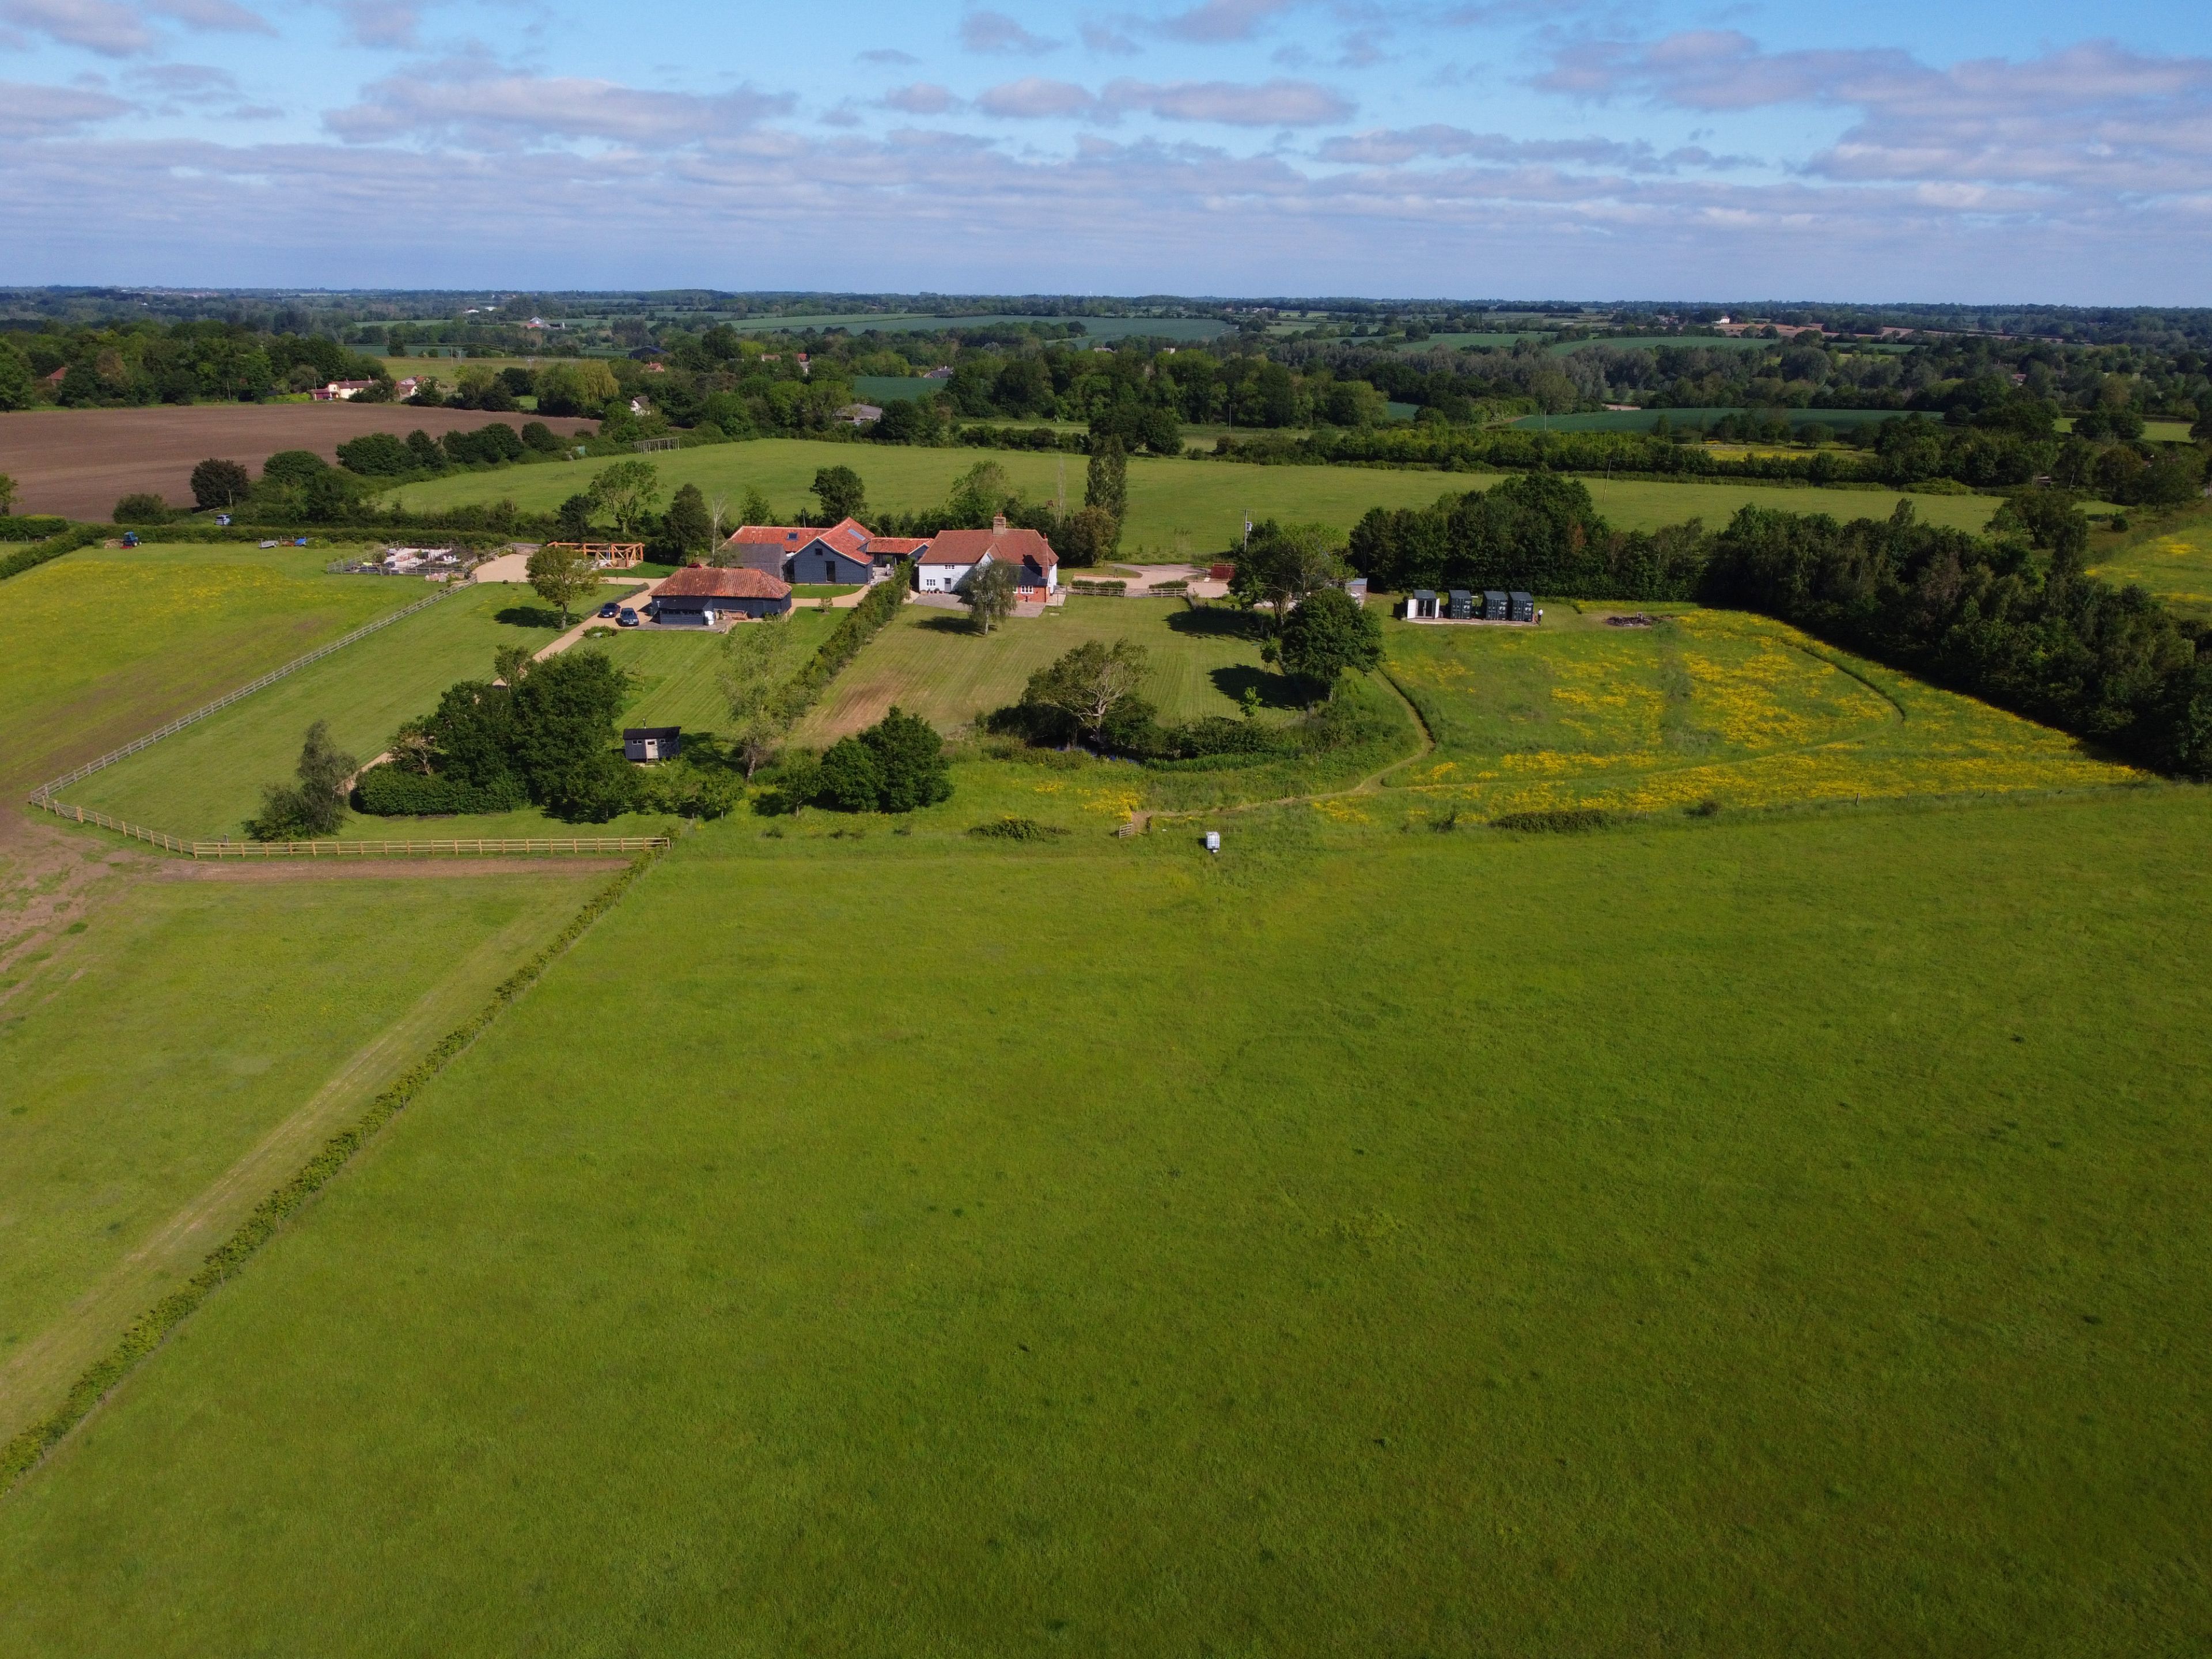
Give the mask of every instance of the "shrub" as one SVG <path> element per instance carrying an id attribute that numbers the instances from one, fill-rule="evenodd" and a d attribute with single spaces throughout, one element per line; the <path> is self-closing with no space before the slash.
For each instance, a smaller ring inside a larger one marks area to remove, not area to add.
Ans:
<path id="1" fill-rule="evenodd" d="M 814 799 L 842 811 L 902 813 L 948 799 L 951 793 L 949 763 L 944 757 L 942 738 L 925 720 L 906 714 L 895 705 L 876 726 L 834 744 L 821 759 Z"/>
<path id="2" fill-rule="evenodd" d="M 883 771 L 872 749 L 850 736 L 834 744 L 822 757 L 817 799 L 821 804 L 854 812 L 876 811 L 884 790 Z"/>
<path id="3" fill-rule="evenodd" d="M 326 722 L 318 720 L 307 729 L 296 769 L 297 784 L 266 787 L 262 813 L 246 825 L 247 833 L 259 842 L 301 839 L 333 833 L 343 821 L 347 800 L 344 781 L 356 770 L 357 762 L 330 742 Z"/>
<path id="4" fill-rule="evenodd" d="M 369 769 L 357 779 L 351 803 L 356 811 L 379 817 L 459 815 L 511 811 L 526 805 L 527 797 L 513 779 L 487 787 L 450 778 L 402 770 L 387 763 Z"/>
<path id="5" fill-rule="evenodd" d="M 1491 820 L 1492 827 L 1512 831 L 1562 833 L 1583 833 L 1604 828 L 1620 820 L 1619 815 L 1597 808 L 1556 808 L 1509 813 Z"/>
<path id="6" fill-rule="evenodd" d="M 1027 842 L 1063 836 L 1070 833 L 1065 828 L 1043 824 L 1025 817 L 1007 816 L 993 822 L 974 826 L 966 833 L 974 836 Z"/>
<path id="7" fill-rule="evenodd" d="M 523 424 L 519 435 L 523 444 L 531 450 L 544 453 L 557 453 L 564 447 L 562 440 L 542 421 L 532 421 Z"/>
<path id="8" fill-rule="evenodd" d="M 726 769 L 696 766 L 687 760 L 633 769 L 631 811 L 670 812 L 688 818 L 708 820 L 721 818 L 732 811 L 744 793 L 740 781 Z"/>
<path id="9" fill-rule="evenodd" d="M 328 469 L 327 465 L 316 453 L 306 450 L 289 450 L 272 454 L 263 464 L 262 477 L 264 481 L 289 489 L 302 489 Z"/>
<path id="10" fill-rule="evenodd" d="M 169 523 L 173 515 L 164 499 L 158 494 L 134 493 L 122 496 L 116 504 L 112 514 L 112 521 L 117 524 L 156 526 Z"/>
<path id="11" fill-rule="evenodd" d="M 363 477 L 393 477 L 416 470 L 416 459 L 405 442 L 392 434 L 380 432 L 368 434 L 337 446 L 336 452 L 340 464 L 348 470 Z"/>
<path id="12" fill-rule="evenodd" d="M 241 502 L 248 496 L 252 481 L 246 466 L 234 461 L 210 458 L 195 466 L 189 480 L 197 507 L 204 510 L 228 508 Z"/>

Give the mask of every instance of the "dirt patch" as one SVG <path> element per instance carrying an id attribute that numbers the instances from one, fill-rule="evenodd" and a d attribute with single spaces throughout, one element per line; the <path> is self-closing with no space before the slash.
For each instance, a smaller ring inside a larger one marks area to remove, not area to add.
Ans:
<path id="1" fill-rule="evenodd" d="M 272 860 L 236 863 L 177 858 L 162 861 L 159 872 L 164 879 L 246 883 L 366 878 L 404 879 L 481 876 L 489 874 L 617 871 L 630 860 L 621 856 L 563 855 L 538 856 L 449 855 L 362 859 L 342 861 L 309 859 Z"/>
<path id="2" fill-rule="evenodd" d="M 417 427 L 434 435 L 500 422 L 519 429 L 533 415 L 333 402 L 301 404 L 223 404 L 120 410 L 43 410 L 0 414 L 0 471 L 15 477 L 20 489 L 15 512 L 103 521 L 124 494 L 153 491 L 177 506 L 191 506 L 190 472 L 199 461 L 214 457 L 238 461 L 256 471 L 270 454 L 286 449 L 309 449 L 334 462 L 337 445 L 377 430 L 403 435 Z M 564 436 L 592 428 L 589 422 L 548 417 L 545 424 Z"/>

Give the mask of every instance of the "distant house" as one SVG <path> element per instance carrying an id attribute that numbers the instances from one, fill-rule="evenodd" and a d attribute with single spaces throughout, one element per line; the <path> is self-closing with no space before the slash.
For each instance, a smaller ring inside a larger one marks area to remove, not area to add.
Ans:
<path id="1" fill-rule="evenodd" d="M 883 419 L 884 410 L 881 407 L 864 403 L 855 403 L 841 407 L 836 412 L 836 418 L 857 427 L 872 424 Z"/>
<path id="2" fill-rule="evenodd" d="M 925 371 L 920 378 L 929 380 L 942 380 L 950 379 L 953 372 L 950 366 L 938 366 Z"/>
<path id="3" fill-rule="evenodd" d="M 626 758 L 633 762 L 653 762 L 677 759 L 681 754 L 681 728 L 674 726 L 626 728 L 623 734 Z"/>
<path id="4" fill-rule="evenodd" d="M 956 593 L 978 568 L 993 562 L 1009 565 L 1015 570 L 1018 598 L 1032 604 L 1048 598 L 1057 590 L 1058 556 L 1041 532 L 1025 528 L 1010 528 L 1003 514 L 996 516 L 991 530 L 951 530 L 940 532 L 917 559 L 921 592 Z"/>
<path id="5" fill-rule="evenodd" d="M 664 582 L 654 594 L 656 619 L 661 626 L 712 626 L 735 619 L 754 619 L 788 614 L 793 608 L 790 585 L 756 568 L 693 566 L 680 569 Z"/>
<path id="6" fill-rule="evenodd" d="M 373 380 L 355 380 L 330 382 L 311 392 L 311 398 L 316 401 L 351 400 L 361 393 L 373 388 L 378 383 Z"/>
<path id="7" fill-rule="evenodd" d="M 725 544 L 743 565 L 792 583 L 862 585 L 884 580 L 892 573 L 899 558 L 913 556 L 929 544 L 925 539 L 876 537 L 856 520 L 849 517 L 826 529 L 769 526 L 742 526 Z"/>

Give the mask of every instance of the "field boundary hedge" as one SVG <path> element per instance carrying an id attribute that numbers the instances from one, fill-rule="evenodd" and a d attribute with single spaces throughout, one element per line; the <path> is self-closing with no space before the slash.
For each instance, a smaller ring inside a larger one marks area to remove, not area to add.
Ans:
<path id="1" fill-rule="evenodd" d="M 477 1039 L 603 915 L 659 858 L 658 848 L 636 859 L 585 904 L 563 931 L 502 981 L 483 1005 L 374 1098 L 359 1119 L 331 1136 L 304 1167 L 264 1200 L 188 1280 L 132 1322 L 110 1352 L 86 1370 L 58 1407 L 15 1435 L 0 1452 L 0 1494 L 8 1491 L 79 1424 L 223 1283 L 238 1275 L 253 1255 L 437 1075 Z"/>
<path id="2" fill-rule="evenodd" d="M 841 620 L 808 661 L 778 695 L 782 711 L 793 720 L 805 713 L 824 688 L 877 633 L 896 616 L 908 599 L 907 577 L 902 564 L 890 578 L 874 586 Z"/>
<path id="3" fill-rule="evenodd" d="M 0 557 L 0 581 L 15 576 L 103 539 L 103 531 L 97 526 L 80 526 L 65 529 L 53 536 Z"/>

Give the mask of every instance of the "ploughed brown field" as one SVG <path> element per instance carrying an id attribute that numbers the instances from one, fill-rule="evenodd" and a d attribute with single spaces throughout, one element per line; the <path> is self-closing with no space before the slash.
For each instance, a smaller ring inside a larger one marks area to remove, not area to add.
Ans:
<path id="1" fill-rule="evenodd" d="M 267 456 L 286 449 L 310 449 L 334 462 L 336 445 L 380 429 L 402 436 L 417 427 L 435 436 L 457 428 L 472 429 L 497 420 L 518 428 L 536 416 L 398 405 L 331 404 L 226 404 L 116 410 L 42 410 L 0 414 L 0 472 L 12 476 L 20 486 L 15 512 L 105 521 L 121 496 L 136 492 L 158 492 L 173 506 L 191 507 L 190 473 L 204 459 L 218 458 L 241 462 L 256 473 Z M 589 428 L 591 422 L 570 418 L 547 418 L 546 424 L 562 435 Z"/>

